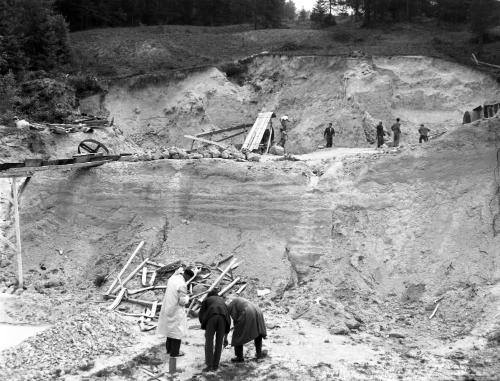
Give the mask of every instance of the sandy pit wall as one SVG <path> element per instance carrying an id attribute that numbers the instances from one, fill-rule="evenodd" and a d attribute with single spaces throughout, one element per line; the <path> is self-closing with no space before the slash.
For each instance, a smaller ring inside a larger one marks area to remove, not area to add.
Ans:
<path id="1" fill-rule="evenodd" d="M 403 139 L 410 142 L 418 142 L 418 125 L 423 122 L 434 132 L 444 131 L 461 124 L 464 112 L 499 96 L 498 84 L 491 77 L 458 64 L 434 58 L 416 56 L 351 58 L 336 56 L 313 56 L 291 57 L 279 55 L 263 55 L 255 58 L 232 69 L 229 76 L 218 68 L 201 69 L 194 72 L 179 72 L 157 76 L 138 76 L 112 83 L 106 96 L 98 95 L 81 101 L 80 107 L 83 112 L 108 114 L 134 142 L 147 149 L 174 145 L 188 148 L 192 142 L 182 136 L 243 124 L 252 124 L 260 111 L 274 111 L 278 117 L 286 114 L 290 119 L 288 149 L 295 153 L 311 152 L 324 143 L 323 132 L 328 123 L 332 122 L 337 132 L 335 144 L 342 147 L 369 147 L 375 140 L 374 127 L 380 119 L 388 130 L 397 117 L 401 118 Z M 277 119 L 272 123 L 279 140 L 279 123 Z M 242 143 L 241 136 L 226 142 Z"/>
<path id="2" fill-rule="evenodd" d="M 492 221 L 496 212 L 494 170 L 496 165 L 495 134 L 498 123 L 486 122 L 482 126 L 465 128 L 440 141 L 395 155 L 379 155 L 367 158 L 359 157 L 324 164 L 319 180 L 308 165 L 301 162 L 249 163 L 207 159 L 195 161 L 164 160 L 134 163 L 119 162 L 88 170 L 49 172 L 35 176 L 23 195 L 22 206 L 23 246 L 27 272 L 37 278 L 41 264 L 66 283 L 91 282 L 96 274 L 116 271 L 139 241 L 144 239 L 147 243 L 144 255 L 163 262 L 179 259 L 210 261 L 233 253 L 243 260 L 241 270 L 247 277 L 258 281 L 260 287 L 270 287 L 276 292 L 281 292 L 298 280 L 317 281 L 315 291 L 329 294 L 336 289 L 321 280 L 327 277 L 336 285 L 346 279 L 355 280 L 355 286 L 403 296 L 409 285 L 424 284 L 422 292 L 436 293 L 467 281 L 479 284 L 495 282 L 500 276 L 497 266 L 499 239 L 492 231 Z"/>

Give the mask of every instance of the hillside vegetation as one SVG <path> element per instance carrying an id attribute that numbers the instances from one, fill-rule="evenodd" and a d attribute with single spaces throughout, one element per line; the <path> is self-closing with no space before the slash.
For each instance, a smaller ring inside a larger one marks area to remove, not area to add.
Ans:
<path id="1" fill-rule="evenodd" d="M 383 27 L 361 28 L 360 23 L 352 23 L 348 17 L 336 26 L 326 29 L 301 28 L 252 30 L 250 25 L 232 26 L 226 27 L 166 26 L 146 26 L 130 28 L 101 29 L 72 33 L 70 37 L 76 59 L 76 70 L 91 72 L 106 78 L 145 74 L 192 67 L 217 65 L 264 51 L 281 52 L 292 55 L 347 55 L 359 49 L 368 55 L 386 56 L 401 55 L 423 55 L 451 59 L 467 65 L 473 65 L 470 54 L 476 50 L 471 33 L 465 26 L 444 27 L 431 20 L 414 23 L 401 23 Z M 500 41 L 485 44 L 482 60 L 500 64 Z M 498 75 L 497 71 L 491 70 L 492 75 Z"/>

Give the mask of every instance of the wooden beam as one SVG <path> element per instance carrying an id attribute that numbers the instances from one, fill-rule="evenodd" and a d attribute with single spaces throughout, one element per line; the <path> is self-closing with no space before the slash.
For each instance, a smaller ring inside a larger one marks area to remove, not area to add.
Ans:
<path id="1" fill-rule="evenodd" d="M 16 248 L 17 256 L 16 254 L 17 259 L 18 275 L 19 288 L 23 288 L 24 281 L 23 280 L 22 252 L 21 244 L 20 225 L 19 207 L 18 198 L 17 179 L 12 177 L 12 191 L 14 203 L 15 233 L 16 231 Z"/>
<path id="2" fill-rule="evenodd" d="M 193 136 L 199 137 L 208 136 L 215 134 L 218 134 L 226 132 L 228 132 L 241 129 L 245 129 L 253 126 L 251 125 L 253 124 L 243 124 L 241 125 L 235 126 L 227 128 L 216 130 L 208 132 L 200 133 Z"/>
<path id="3" fill-rule="evenodd" d="M 238 277 L 235 279 L 223 289 L 220 291 L 218 295 L 221 296 L 222 296 L 227 292 L 239 281 L 240 281 L 240 277 Z"/>
<path id="4" fill-rule="evenodd" d="M 129 258 L 125 265 L 119 273 L 118 275 L 106 293 L 108 295 L 110 295 L 115 287 L 118 281 L 124 273 L 134 258 L 144 245 L 145 241 L 141 241 L 137 247 Z"/>
<path id="5" fill-rule="evenodd" d="M 216 141 L 219 142 L 224 141 L 232 138 L 243 134 L 246 133 L 246 130 L 239 132 L 234 134 L 218 140 Z"/>
<path id="6" fill-rule="evenodd" d="M 81 163 L 60 165 L 50 165 L 37 167 L 21 168 L 13 168 L 4 171 L 0 171 L 0 178 L 13 177 L 29 177 L 33 176 L 34 172 L 45 171 L 49 170 L 62 169 L 77 169 L 98 166 L 117 160 L 103 160 L 101 161 L 97 161 Z"/>
<path id="7" fill-rule="evenodd" d="M 222 280 L 226 274 L 226 273 L 230 271 L 232 267 L 236 262 L 237 260 L 234 258 L 233 258 L 226 268 L 219 276 L 209 288 L 207 291 L 209 292 L 213 290 Z M 200 304 L 206 298 L 206 294 L 200 298 Z"/>
<path id="8" fill-rule="evenodd" d="M 217 146 L 223 149 L 227 149 L 227 146 L 223 145 L 213 141 L 205 139 L 190 135 L 184 135 L 184 137 L 190 139 L 202 142 L 208 144 Z"/>
<path id="9" fill-rule="evenodd" d="M 121 288 L 125 288 L 126 284 L 144 267 L 149 259 L 150 258 L 147 258 L 136 267 L 125 279 L 121 284 Z"/>

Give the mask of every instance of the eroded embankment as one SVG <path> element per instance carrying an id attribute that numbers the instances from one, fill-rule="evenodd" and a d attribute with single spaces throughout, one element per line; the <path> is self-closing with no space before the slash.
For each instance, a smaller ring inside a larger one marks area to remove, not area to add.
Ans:
<path id="1" fill-rule="evenodd" d="M 213 159 L 191 160 L 165 160 L 132 163 L 118 162 L 87 170 L 38 173 L 23 193 L 21 218 L 23 246 L 27 284 L 47 284 L 65 291 L 79 289 L 99 293 L 92 283 L 96 276 L 116 272 L 139 240 L 147 241 L 144 255 L 166 263 L 178 259 L 210 262 L 220 255 L 234 254 L 243 260 L 238 271 L 250 279 L 248 297 L 253 298 L 255 288 L 269 287 L 274 292 L 270 295 L 282 310 L 320 324 L 335 334 L 364 331 L 376 337 L 386 338 L 388 332 L 404 338 L 393 362 L 401 365 L 408 361 L 403 353 L 416 345 L 425 355 L 452 358 L 461 364 L 456 374 L 465 374 L 467 365 L 480 374 L 491 375 L 496 371 L 488 357 L 474 355 L 474 348 L 491 351 L 487 339 L 497 331 L 499 266 L 499 236 L 491 229 L 499 207 L 495 174 L 500 121 L 496 118 L 459 129 L 427 144 L 392 151 L 349 155 L 337 159 L 306 162 L 236 162 Z M 441 296 L 439 309 L 431 322 L 428 317 Z M 424 378 L 430 368 L 418 366 L 419 375 Z M 14 274 L 14 263 L 4 271 Z"/>
<path id="2" fill-rule="evenodd" d="M 360 58 L 309 56 L 303 57 L 261 56 L 228 70 L 230 77 L 215 67 L 187 74 L 179 73 L 169 79 L 138 77 L 111 85 L 105 97 L 97 96 L 81 101 L 81 110 L 93 113 L 100 111 L 113 117 L 122 130 L 137 143 L 147 148 L 174 145 L 188 147 L 191 142 L 182 135 L 245 124 L 252 124 L 260 111 L 272 110 L 279 116 L 288 115 L 291 119 L 288 147 L 294 153 L 311 152 L 324 143 L 322 134 L 328 122 L 332 122 L 337 132 L 336 145 L 350 147 L 368 146 L 374 142 L 374 126 L 379 119 L 388 128 L 398 116 L 402 119 L 403 139 L 408 142 L 416 142 L 418 124 L 425 123 L 434 132 L 447 130 L 460 124 L 464 112 L 499 96 L 498 86 L 492 78 L 463 66 L 435 58 L 421 57 L 382 57 Z M 243 138 L 239 136 L 226 142 L 241 143 Z M 275 122 L 274 126 L 278 135 L 279 122 Z"/>

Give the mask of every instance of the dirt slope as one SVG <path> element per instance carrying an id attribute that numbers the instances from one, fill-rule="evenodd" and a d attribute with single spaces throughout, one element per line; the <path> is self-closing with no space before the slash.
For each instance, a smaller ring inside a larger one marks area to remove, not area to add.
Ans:
<path id="1" fill-rule="evenodd" d="M 497 119 L 459 129 L 426 145 L 395 151 L 346 155 L 333 160 L 312 160 L 308 162 L 241 163 L 216 160 L 184 161 L 166 160 L 142 163 L 116 163 L 86 171 L 41 174 L 33 179 L 24 196 L 22 215 L 28 282 L 58 280 L 68 289 L 88 288 L 96 275 L 119 269 L 134 245 L 143 238 L 148 242 L 144 255 L 166 262 L 177 259 L 209 261 L 232 252 L 243 260 L 239 271 L 252 280 L 248 296 L 253 297 L 256 287 L 272 288 L 271 298 L 261 302 L 270 319 L 283 313 L 309 320 L 335 333 L 349 333 L 353 342 L 364 342 L 375 348 L 385 344 L 389 334 L 397 334 L 400 340 L 389 339 L 391 350 L 379 354 L 389 365 L 383 366 L 376 361 L 362 367 L 367 377 L 393 379 L 398 374 L 424 379 L 435 373 L 439 379 L 476 374 L 489 378 L 498 371 L 494 364 L 495 351 L 488 346 L 487 337 L 495 332 L 498 306 L 499 258 L 500 239 L 492 233 L 492 220 L 498 208 L 494 174 L 500 125 Z M 435 306 L 433 300 L 444 297 L 434 320 L 427 319 Z M 295 323 L 282 321 L 283 327 L 294 327 Z"/>
<path id="2" fill-rule="evenodd" d="M 435 133 L 444 132 L 461 124 L 463 113 L 490 99 L 497 99 L 500 95 L 496 82 L 488 76 L 460 65 L 438 59 L 422 57 L 382 57 L 360 58 L 324 57 L 290 57 L 278 55 L 268 55 L 251 60 L 243 69 L 240 78 L 228 77 L 217 68 L 209 68 L 174 77 L 136 78 L 119 82 L 111 86 L 106 97 L 94 97 L 81 102 L 81 109 L 94 114 L 100 112 L 112 116 L 130 139 L 145 148 L 173 145 L 189 147 L 192 142 L 182 136 L 243 124 L 252 124 L 261 110 L 272 110 L 279 116 L 288 115 L 291 121 L 287 148 L 294 153 L 312 152 L 324 143 L 322 134 L 328 122 L 332 122 L 337 132 L 335 140 L 336 146 L 353 147 L 369 146 L 375 141 L 374 126 L 381 119 L 388 130 L 397 116 L 402 119 L 403 141 L 418 142 L 418 124 L 425 123 Z M 279 123 L 276 118 L 273 125 L 279 139 Z M 244 139 L 240 136 L 226 142 L 241 143 Z"/>

